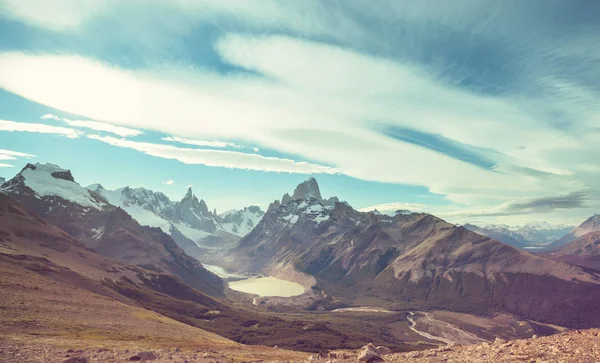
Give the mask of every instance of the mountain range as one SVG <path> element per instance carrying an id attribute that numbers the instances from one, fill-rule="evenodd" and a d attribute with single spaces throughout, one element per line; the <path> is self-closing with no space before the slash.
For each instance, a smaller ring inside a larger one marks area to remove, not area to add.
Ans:
<path id="1" fill-rule="evenodd" d="M 87 301 L 106 299 L 117 304 L 102 313 L 144 308 L 195 329 L 189 334 L 207 336 L 212 332 L 245 344 L 266 344 L 311 351 L 357 347 L 369 340 L 400 350 L 422 349 L 449 339 L 420 334 L 416 328 L 424 324 L 433 332 L 450 327 L 461 342 L 478 342 L 500 336 L 519 339 L 537 334 L 552 334 L 564 328 L 586 328 L 600 325 L 600 253 L 600 218 L 594 216 L 559 240 L 568 241 L 549 253 L 534 255 L 486 235 L 446 222 L 430 214 L 404 212 L 391 216 L 375 212 L 361 212 L 336 197 L 323 198 L 317 180 L 311 177 L 271 204 L 265 213 L 256 205 L 218 214 L 190 190 L 176 203 L 161 193 L 142 188 L 107 190 L 98 183 L 85 188 L 78 184 L 69 170 L 50 164 L 27 164 L 16 176 L 0 185 L 0 270 L 5 272 L 2 282 L 17 306 L 24 293 L 16 279 L 18 274 L 39 290 L 28 290 L 27 307 L 42 314 L 35 318 L 49 325 L 56 324 L 45 317 L 64 314 L 47 299 L 65 289 Z M 295 298 L 264 299 L 231 290 L 223 279 L 207 270 L 200 261 L 214 261 L 239 275 L 266 275 L 301 283 L 308 291 Z M 386 317 L 351 313 L 362 306 L 385 311 Z M 556 230 L 563 228 L 540 223 L 515 230 Z M 9 306 L 5 317 L 0 309 L 0 323 L 16 312 Z M 81 315 L 86 305 L 80 302 L 72 307 Z"/>
<path id="2" fill-rule="evenodd" d="M 140 225 L 137 221 L 121 208 L 110 204 L 104 197 L 97 193 L 82 187 L 75 181 L 70 171 L 51 164 L 27 164 L 16 176 L 3 184 L 0 190 L 25 207 L 28 212 L 59 227 L 71 236 L 104 256 L 129 264 L 139 266 L 151 271 L 171 273 L 190 285 L 211 294 L 222 295 L 224 284 L 219 278 L 208 271 L 195 259 L 186 254 L 171 238 L 159 228 Z"/>
<path id="3" fill-rule="evenodd" d="M 228 211 L 218 216 L 216 210 L 210 211 L 205 201 L 197 198 L 190 187 L 184 197 L 178 202 L 171 201 L 165 194 L 142 188 L 135 188 L 126 187 L 113 190 L 107 190 L 100 184 L 93 184 L 86 188 L 102 196 L 111 204 L 120 207 L 137 220 L 140 224 L 160 228 L 167 233 L 191 256 L 206 261 L 209 256 L 214 256 L 214 250 L 226 250 L 236 245 L 240 238 L 249 232 L 257 223 L 264 213 L 259 207 L 255 206 L 246 207 L 240 210 Z"/>
<path id="4" fill-rule="evenodd" d="M 368 302 L 399 309 L 429 309 L 438 308 L 475 314 L 488 314 L 502 310 L 532 319 L 567 326 L 597 326 L 600 322 L 600 311 L 594 302 L 600 297 L 600 277 L 576 267 L 547 258 L 530 254 L 464 228 L 450 224 L 432 215 L 420 213 L 398 214 L 393 217 L 371 212 L 359 212 L 346 203 L 324 203 L 315 180 L 311 179 L 295 191 L 292 197 L 273 202 L 256 228 L 244 237 L 225 259 L 231 269 L 298 279 L 303 275 L 314 277 L 318 286 L 329 295 L 353 305 L 360 305 Z"/>
<path id="5" fill-rule="evenodd" d="M 224 346 L 236 351 L 241 348 L 225 338 L 248 344 L 274 345 L 312 351 L 327 347 L 357 348 L 366 340 L 372 340 L 406 350 L 407 342 L 389 336 L 385 327 L 363 322 L 361 318 L 307 315 L 288 317 L 263 310 L 250 309 L 252 299 L 230 290 L 222 279 L 205 269 L 199 261 L 188 255 L 160 228 L 140 225 L 123 209 L 110 203 L 99 194 L 76 183 L 70 171 L 51 164 L 28 164 L 21 172 L 0 187 L 0 284 L 3 296 L 0 312 L 0 337 L 26 334 L 30 343 L 32 334 L 57 334 L 81 341 L 81 332 L 92 334 L 96 339 L 128 340 L 137 344 L 147 344 L 143 337 L 161 337 L 162 341 L 192 344 L 186 336 L 199 337 L 194 346 Z M 263 357 L 272 354 L 260 351 L 252 353 Z M 95 319 L 95 314 L 101 314 L 102 320 Z M 240 303 L 246 299 L 248 307 Z"/>
<path id="6" fill-rule="evenodd" d="M 545 222 L 533 222 L 520 226 L 511 226 L 499 224 L 493 225 L 488 225 L 481 227 L 471 224 L 465 224 L 464 227 L 470 230 L 497 240 L 517 248 L 546 246 L 554 242 L 572 231 L 575 227 L 561 224 L 555 225 Z"/>

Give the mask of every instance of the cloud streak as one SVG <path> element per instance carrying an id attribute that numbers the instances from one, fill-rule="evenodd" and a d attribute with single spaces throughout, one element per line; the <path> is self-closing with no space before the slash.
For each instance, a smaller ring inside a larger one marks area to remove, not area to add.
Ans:
<path id="1" fill-rule="evenodd" d="M 143 132 L 139 130 L 118 126 L 102 122 L 87 120 L 71 120 L 66 118 L 62 118 L 58 116 L 51 114 L 45 114 L 39 118 L 46 120 L 52 119 L 51 120 L 61 121 L 73 127 L 78 127 L 90 129 L 96 131 L 102 131 L 110 133 L 115 134 L 122 137 L 129 137 L 138 136 L 142 134 Z"/>
<path id="2" fill-rule="evenodd" d="M 599 31 L 600 7 L 589 5 L 584 10 L 578 2 L 558 2 L 549 7 L 537 0 L 516 6 L 514 2 L 462 2 L 445 5 L 426 1 L 379 1 L 374 5 L 358 1 L 315 1 L 294 3 L 264 0 L 259 7 L 236 1 L 93 1 L 85 10 L 76 0 L 56 0 L 43 17 L 32 1 L 4 2 L 10 18 L 67 35 L 76 28 L 78 37 L 91 41 L 91 50 L 44 53 L 8 52 L 0 54 L 0 87 L 39 103 L 125 129 L 157 131 L 169 135 L 162 140 L 207 148 L 235 148 L 248 144 L 310 161 L 304 167 L 292 161 L 264 161 L 260 155 L 218 154 L 216 150 L 191 151 L 200 149 L 105 138 L 100 141 L 190 163 L 261 170 L 334 170 L 359 179 L 426 186 L 431 192 L 444 195 L 454 209 L 441 212 L 499 216 L 524 213 L 545 213 L 599 207 L 597 182 L 600 172 L 595 155 L 600 154 L 600 96 L 599 51 L 594 51 Z M 121 43 L 134 46 L 136 51 L 93 60 L 76 54 L 103 54 L 101 45 L 117 41 L 91 31 L 111 23 Z M 172 15 L 158 31 L 153 20 L 165 13 Z M 128 6 L 136 9 L 134 22 L 124 15 Z M 136 59 L 135 66 L 119 63 L 121 59 Z M 559 189 L 565 195 L 550 198 Z M 123 131 L 117 136 L 136 136 Z"/>
<path id="3" fill-rule="evenodd" d="M 267 157 L 256 154 L 249 154 L 233 151 L 203 149 L 183 148 L 168 145 L 143 142 L 139 142 L 107 136 L 87 135 L 88 138 L 107 143 L 114 146 L 133 149 L 150 155 L 167 159 L 174 159 L 187 164 L 199 164 L 209 166 L 273 172 L 303 173 L 304 174 L 323 173 L 332 174 L 337 172 L 334 168 L 305 162 L 271 157 Z"/>
<path id="4" fill-rule="evenodd" d="M 214 141 L 198 140 L 174 136 L 170 136 L 168 137 L 163 137 L 162 140 L 172 142 L 176 142 L 191 145 L 199 146 L 203 147 L 224 148 L 230 147 L 231 148 L 242 148 L 242 146 L 230 142 L 220 141 L 212 140 Z"/>
<path id="5" fill-rule="evenodd" d="M 82 133 L 74 129 L 69 128 L 59 127 L 36 123 L 30 123 L 18 122 L 6 120 L 0 120 L 0 131 L 17 132 L 24 132 L 41 133 L 54 134 L 64 136 L 70 138 L 78 138 Z"/>

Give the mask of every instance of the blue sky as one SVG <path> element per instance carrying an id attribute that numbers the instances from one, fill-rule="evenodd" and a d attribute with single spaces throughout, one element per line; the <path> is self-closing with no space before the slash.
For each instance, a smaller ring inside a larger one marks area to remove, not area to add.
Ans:
<path id="1" fill-rule="evenodd" d="M 324 196 L 336 195 L 357 207 L 392 211 L 401 207 L 433 213 L 454 222 L 519 224 L 538 219 L 558 223 L 577 223 L 600 210 L 599 191 L 600 119 L 600 3 L 593 1 L 400 1 L 323 1 L 95 0 L 0 0 L 0 150 L 0 176 L 11 177 L 27 162 L 48 161 L 72 170 L 80 184 L 99 182 L 110 188 L 128 185 L 162 191 L 177 200 L 189 185 L 213 208 L 224 210 L 254 204 L 263 206 L 311 175 L 319 180 Z"/>

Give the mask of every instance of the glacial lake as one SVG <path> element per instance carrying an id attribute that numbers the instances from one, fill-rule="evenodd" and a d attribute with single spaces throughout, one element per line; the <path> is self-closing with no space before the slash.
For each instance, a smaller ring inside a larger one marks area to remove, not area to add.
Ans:
<path id="1" fill-rule="evenodd" d="M 275 297 L 290 297 L 300 295 L 306 291 L 303 286 L 297 283 L 272 277 L 254 277 L 247 279 L 229 282 L 229 287 L 234 290 L 246 293 L 255 294 L 264 297 L 270 296 Z"/>

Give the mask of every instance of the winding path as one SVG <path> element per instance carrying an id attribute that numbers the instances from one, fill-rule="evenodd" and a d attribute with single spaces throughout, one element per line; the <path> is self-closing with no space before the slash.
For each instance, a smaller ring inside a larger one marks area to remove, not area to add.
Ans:
<path id="1" fill-rule="evenodd" d="M 416 324 L 416 323 L 412 317 L 416 314 L 413 312 L 409 312 L 407 319 L 409 323 L 409 328 L 416 333 L 428 339 L 433 340 L 441 341 L 447 345 L 451 345 L 454 344 L 454 341 L 447 339 L 439 337 L 434 336 L 426 332 L 420 331 L 415 328 Z"/>

